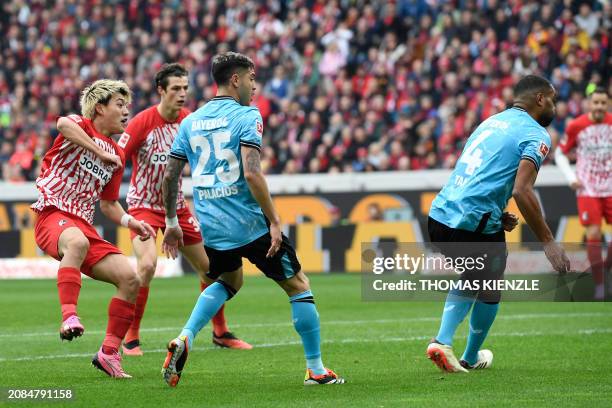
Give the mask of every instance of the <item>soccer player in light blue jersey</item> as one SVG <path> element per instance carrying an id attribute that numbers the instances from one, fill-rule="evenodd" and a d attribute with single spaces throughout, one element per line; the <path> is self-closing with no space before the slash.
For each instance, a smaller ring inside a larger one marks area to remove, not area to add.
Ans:
<path id="1" fill-rule="evenodd" d="M 556 242 L 543 217 L 539 203 L 533 188 L 539 169 L 551 147 L 551 139 L 545 128 L 555 117 L 556 90 L 546 79 L 532 75 L 521 78 L 514 89 L 514 103 L 512 107 L 485 120 L 470 136 L 449 180 L 434 200 L 430 209 L 428 228 L 431 241 L 447 257 L 483 257 L 485 267 L 479 271 L 476 267 L 463 273 L 460 278 L 464 282 L 481 282 L 485 279 L 502 279 L 507 257 L 504 231 L 511 231 L 518 223 L 516 216 L 504 211 L 510 197 L 514 198 L 522 215 L 539 240 L 543 243 L 546 256 L 556 271 L 563 274 L 569 270 L 569 261 L 563 249 Z M 461 372 L 490 367 L 493 359 L 492 351 L 480 349 L 496 316 L 501 296 L 498 290 L 451 290 L 447 297 L 438 334 L 430 343 L 426 354 L 438 367 L 447 372 Z M 455 357 L 452 347 L 453 337 L 457 328 L 471 310 L 470 327 L 466 349 L 460 361 Z"/>
<path id="2" fill-rule="evenodd" d="M 167 356 L 162 369 L 164 379 L 172 387 L 177 385 L 187 358 L 188 352 L 196 336 L 221 306 L 238 292 L 243 283 L 242 257 L 247 258 L 267 276 L 275 281 L 289 296 L 294 326 L 301 338 L 304 348 L 307 368 L 304 384 L 342 384 L 345 380 L 324 366 L 321 358 L 319 317 L 307 278 L 302 271 L 294 249 L 288 239 L 281 232 L 281 220 L 273 204 L 260 164 L 260 151 L 262 143 L 263 121 L 258 109 L 250 106 L 255 89 L 255 65 L 249 58 L 241 54 L 230 52 L 215 56 L 212 63 L 212 76 L 218 86 L 217 96 L 183 120 L 171 149 L 163 183 L 163 195 L 167 217 L 163 248 L 167 255 L 175 257 L 182 242 L 182 232 L 176 217 L 178 178 L 188 161 L 192 170 L 194 201 L 210 263 L 209 277 L 216 280 L 201 293 L 190 317 L 179 336 L 169 342 Z"/>

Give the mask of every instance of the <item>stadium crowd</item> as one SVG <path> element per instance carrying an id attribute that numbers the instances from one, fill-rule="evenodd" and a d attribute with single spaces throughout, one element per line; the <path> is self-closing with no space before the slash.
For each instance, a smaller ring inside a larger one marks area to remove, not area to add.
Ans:
<path id="1" fill-rule="evenodd" d="M 585 93 L 596 85 L 610 86 L 610 59 L 611 5 L 609 1 L 448 0 L 389 0 L 385 1 L 337 0 L 254 1 L 250 0 L 203 1 L 79 0 L 10 0 L 2 3 L 0 14 L 0 161 L 3 180 L 19 181 L 36 179 L 41 158 L 56 135 L 56 116 L 79 111 L 79 91 L 95 79 L 106 77 L 126 80 L 133 92 L 132 114 L 159 101 L 152 78 L 163 62 L 181 62 L 190 70 L 190 110 L 214 96 L 215 89 L 210 76 L 210 61 L 217 52 L 233 50 L 249 55 L 257 65 L 258 91 L 254 103 L 259 107 L 265 122 L 263 163 L 268 173 L 305 173 L 452 168 L 466 138 L 481 120 L 507 107 L 512 99 L 512 85 L 522 76 L 533 72 L 550 78 L 559 92 L 558 116 L 549 129 L 553 135 L 563 133 L 566 121 L 584 112 Z"/>

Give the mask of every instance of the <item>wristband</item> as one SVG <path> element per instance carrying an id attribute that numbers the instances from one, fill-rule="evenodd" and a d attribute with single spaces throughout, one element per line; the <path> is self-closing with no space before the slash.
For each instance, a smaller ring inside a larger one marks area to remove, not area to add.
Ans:
<path id="1" fill-rule="evenodd" d="M 175 216 L 171 218 L 166 217 L 165 219 L 165 223 L 167 228 L 174 228 L 179 226 L 178 216 Z"/>
<path id="2" fill-rule="evenodd" d="M 127 213 L 123 215 L 121 219 L 120 224 L 125 227 L 128 227 L 130 220 L 134 219 L 132 218 L 134 217 Z"/>

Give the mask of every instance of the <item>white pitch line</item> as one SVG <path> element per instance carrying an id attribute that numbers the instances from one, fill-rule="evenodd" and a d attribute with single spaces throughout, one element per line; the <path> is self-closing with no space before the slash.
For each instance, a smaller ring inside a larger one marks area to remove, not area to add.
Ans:
<path id="1" fill-rule="evenodd" d="M 496 318 L 498 320 L 523 320 L 545 318 L 595 317 L 612 317 L 612 313 L 596 312 L 589 312 L 585 313 L 545 313 L 527 314 L 501 315 Z M 372 324 L 400 323 L 440 321 L 440 316 L 435 317 L 424 317 L 396 319 L 351 320 L 322 321 L 321 325 L 339 325 Z M 291 322 L 275 322 L 273 323 L 261 323 L 231 324 L 232 328 L 249 328 L 272 327 L 287 327 L 291 326 Z M 40 332 L 0 334 L 0 338 L 17 337 L 59 336 L 57 330 L 52 332 Z M 182 327 L 177 326 L 173 327 L 141 328 L 140 332 L 167 332 L 178 331 Z M 105 334 L 105 331 L 99 330 L 89 331 L 88 329 L 87 334 Z"/>
<path id="2" fill-rule="evenodd" d="M 543 331 L 527 332 L 493 333 L 489 336 L 498 337 L 531 337 L 554 336 L 587 335 L 612 333 L 612 329 L 607 328 L 603 329 L 597 328 L 591 328 L 589 329 L 583 329 L 573 332 L 541 332 Z M 361 343 L 401 342 L 420 341 L 425 341 L 431 339 L 431 336 L 409 336 L 407 337 L 391 337 L 371 339 L 358 338 L 354 338 L 334 340 L 326 340 L 321 344 L 338 344 Z M 39 360 L 67 358 L 91 357 L 96 353 L 88 353 L 67 354 L 38 356 L 31 356 L 12 358 L 0 358 L 0 362 L 34 361 Z M 285 342 L 253 344 L 254 348 L 264 348 L 302 345 L 301 341 L 285 341 Z M 211 347 L 201 347 L 193 348 L 192 351 L 202 351 L 214 349 L 212 345 Z M 149 353 L 157 353 L 166 352 L 166 349 L 153 349 L 146 352 Z M 457 338 L 465 339 L 467 336 L 458 336 Z"/>

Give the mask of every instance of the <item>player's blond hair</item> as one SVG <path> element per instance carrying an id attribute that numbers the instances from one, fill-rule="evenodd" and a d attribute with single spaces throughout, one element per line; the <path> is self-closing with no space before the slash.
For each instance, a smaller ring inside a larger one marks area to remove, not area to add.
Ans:
<path id="1" fill-rule="evenodd" d="M 101 79 L 96 81 L 82 91 L 80 102 L 82 115 L 89 119 L 93 119 L 95 115 L 95 108 L 98 103 L 106 105 L 114 94 L 118 93 L 125 97 L 126 103 L 130 103 L 131 99 L 131 92 L 128 86 L 124 81 L 107 79 Z"/>

